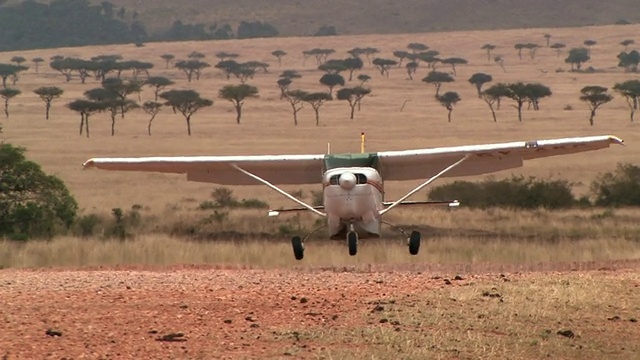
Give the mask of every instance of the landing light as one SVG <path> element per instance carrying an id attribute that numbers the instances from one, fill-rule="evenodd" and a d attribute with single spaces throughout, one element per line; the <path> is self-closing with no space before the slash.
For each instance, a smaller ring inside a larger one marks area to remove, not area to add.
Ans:
<path id="1" fill-rule="evenodd" d="M 269 211 L 268 214 L 269 217 L 275 217 L 279 216 L 280 212 L 278 211 L 271 210 L 273 211 Z"/>

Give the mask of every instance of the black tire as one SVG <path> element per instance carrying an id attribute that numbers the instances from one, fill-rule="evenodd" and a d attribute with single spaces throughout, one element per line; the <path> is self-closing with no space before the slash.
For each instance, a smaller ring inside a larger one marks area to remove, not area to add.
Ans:
<path id="1" fill-rule="evenodd" d="M 291 239 L 294 255 L 296 260 L 302 260 L 304 256 L 304 246 L 303 246 L 301 238 L 298 236 L 296 236 Z"/>
<path id="2" fill-rule="evenodd" d="M 419 251 L 421 240 L 421 236 L 420 232 L 414 231 L 412 231 L 409 238 L 409 251 L 411 255 L 417 255 Z"/>
<path id="3" fill-rule="evenodd" d="M 349 253 L 350 256 L 355 256 L 357 253 L 357 248 L 358 238 L 357 233 L 352 231 L 347 234 L 347 238 Z"/>

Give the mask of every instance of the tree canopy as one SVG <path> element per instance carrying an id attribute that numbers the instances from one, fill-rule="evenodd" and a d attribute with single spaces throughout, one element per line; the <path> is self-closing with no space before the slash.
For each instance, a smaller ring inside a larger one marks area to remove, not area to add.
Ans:
<path id="1" fill-rule="evenodd" d="M 227 100 L 232 102 L 236 110 L 237 115 L 236 120 L 238 125 L 241 122 L 242 108 L 245 99 L 250 98 L 254 98 L 258 96 L 258 91 L 257 87 L 245 84 L 241 84 L 239 85 L 227 85 L 219 90 L 219 97 Z"/>

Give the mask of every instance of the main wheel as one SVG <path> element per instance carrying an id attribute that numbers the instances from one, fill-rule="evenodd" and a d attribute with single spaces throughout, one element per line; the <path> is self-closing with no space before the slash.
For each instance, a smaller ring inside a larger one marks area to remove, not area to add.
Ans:
<path id="1" fill-rule="evenodd" d="M 409 247 L 409 251 L 411 255 L 417 255 L 419 251 L 421 239 L 421 235 L 420 232 L 414 231 L 412 231 L 409 238 L 409 244 L 408 242 Z"/>
<path id="2" fill-rule="evenodd" d="M 303 246 L 301 238 L 298 236 L 294 236 L 292 239 L 292 244 L 294 255 L 296 260 L 302 260 L 304 256 L 304 246 Z"/>
<path id="3" fill-rule="evenodd" d="M 357 253 L 357 248 L 358 236 L 356 232 L 352 231 L 347 234 L 347 238 L 349 253 L 350 256 L 355 256 Z"/>

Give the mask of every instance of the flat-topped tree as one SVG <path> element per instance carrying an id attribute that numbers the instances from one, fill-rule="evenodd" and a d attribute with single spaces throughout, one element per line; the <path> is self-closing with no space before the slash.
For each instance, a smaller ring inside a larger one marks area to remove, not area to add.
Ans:
<path id="1" fill-rule="evenodd" d="M 565 63 L 569 63 L 571 66 L 571 71 L 580 70 L 582 65 L 590 60 L 589 50 L 585 48 L 572 48 L 569 52 L 568 56 L 565 60 Z"/>
<path id="2" fill-rule="evenodd" d="M 217 58 L 221 61 L 225 61 L 229 59 L 235 59 L 239 57 L 239 54 L 235 53 L 219 52 L 218 51 L 215 55 L 216 59 Z"/>
<path id="3" fill-rule="evenodd" d="M 534 60 L 537 49 L 541 48 L 540 47 L 540 46 L 534 43 L 526 43 L 525 45 L 524 43 L 524 48 L 528 50 L 529 51 L 529 55 L 531 60 Z"/>
<path id="4" fill-rule="evenodd" d="M 189 54 L 186 56 L 190 59 L 197 60 L 203 59 L 207 56 L 206 55 L 202 53 L 197 51 L 194 51 Z"/>
<path id="5" fill-rule="evenodd" d="M 111 120 L 111 136 L 115 136 L 115 130 L 116 118 L 119 113 L 124 117 L 124 114 L 130 110 L 139 107 L 134 101 L 120 98 L 118 94 L 106 88 L 95 88 L 84 92 L 85 96 L 92 101 L 101 104 L 103 108 L 103 110 L 109 112 Z"/>
<path id="6" fill-rule="evenodd" d="M 366 74 L 361 74 L 357 76 L 357 78 L 360 82 L 360 86 L 362 86 L 371 79 L 371 76 L 370 76 Z"/>
<path id="7" fill-rule="evenodd" d="M 369 64 L 371 65 L 372 63 L 371 57 L 379 53 L 379 51 L 377 48 L 371 47 L 367 47 L 362 49 L 363 54 L 364 54 L 367 59 Z"/>
<path id="8" fill-rule="evenodd" d="M 329 95 L 332 99 L 332 92 L 334 87 L 337 86 L 344 86 L 345 82 L 345 80 L 341 75 L 337 74 L 325 74 L 320 78 L 319 82 L 324 85 L 328 87 L 329 87 Z"/>
<path id="9" fill-rule="evenodd" d="M 621 40 L 620 45 L 624 46 L 624 51 L 626 52 L 629 45 L 631 45 L 635 44 L 635 41 L 631 39 L 626 39 L 622 41 Z"/>
<path id="10" fill-rule="evenodd" d="M 361 58 L 361 56 L 365 54 L 365 50 L 363 48 L 357 47 L 352 49 L 347 51 L 347 52 L 351 57 L 356 58 Z"/>
<path id="11" fill-rule="evenodd" d="M 226 78 L 226 80 L 229 80 L 231 75 L 233 75 L 241 66 L 239 63 L 234 60 L 223 60 L 216 64 L 214 67 L 218 69 L 222 70 Z"/>
<path id="12" fill-rule="evenodd" d="M 338 100 L 344 100 L 348 102 L 350 107 L 350 119 L 354 119 L 355 107 L 360 104 L 361 100 L 367 95 L 371 93 L 370 89 L 357 86 L 353 88 L 344 88 L 339 90 L 336 95 Z"/>
<path id="13" fill-rule="evenodd" d="M 458 65 L 463 65 L 468 63 L 467 59 L 456 57 L 449 57 L 451 58 L 446 58 L 440 61 L 444 64 L 451 65 L 454 76 L 458 75 L 457 74 L 456 67 Z"/>
<path id="14" fill-rule="evenodd" d="M 80 128 L 79 133 L 81 135 L 83 134 L 83 130 L 86 126 L 85 134 L 88 139 L 90 137 L 89 126 L 89 119 L 92 114 L 99 112 L 104 111 L 104 104 L 88 100 L 80 99 L 71 102 L 66 105 L 70 110 L 78 112 L 81 116 Z"/>
<path id="15" fill-rule="evenodd" d="M 399 59 L 398 61 L 398 65 L 399 67 L 402 66 L 403 61 L 410 53 L 406 51 L 403 50 L 393 51 L 393 55 Z"/>
<path id="16" fill-rule="evenodd" d="M 514 45 L 514 49 L 516 49 L 518 54 L 519 59 L 522 60 L 522 50 L 525 49 L 525 44 L 523 43 L 518 43 Z"/>
<path id="17" fill-rule="evenodd" d="M 555 43 L 549 47 L 557 51 L 556 52 L 557 58 L 559 58 L 562 51 L 566 46 L 565 44 L 561 43 Z"/>
<path id="18" fill-rule="evenodd" d="M 202 108 L 214 105 L 213 101 L 205 98 L 201 98 L 199 93 L 193 90 L 170 90 L 160 94 L 160 98 L 166 100 L 165 105 L 170 106 L 175 110 L 179 111 L 184 117 L 186 121 L 188 135 L 191 136 L 191 120 L 193 115 Z"/>
<path id="19" fill-rule="evenodd" d="M 448 110 L 448 122 L 451 122 L 451 114 L 456 103 L 457 104 L 461 99 L 458 93 L 450 91 L 445 93 L 441 96 L 436 97 L 439 103 Z"/>
<path id="20" fill-rule="evenodd" d="M 174 58 L 175 60 L 175 55 L 171 54 L 163 54 L 159 56 L 165 61 L 165 68 L 168 69 L 170 65 L 171 63 L 172 65 Z"/>
<path id="21" fill-rule="evenodd" d="M 504 64 L 504 58 L 501 56 L 497 56 L 494 58 L 494 62 L 498 64 L 505 73 L 507 72 L 505 67 Z"/>
<path id="22" fill-rule="evenodd" d="M 227 85 L 219 90 L 219 97 L 227 100 L 231 102 L 235 107 L 237 116 L 236 119 L 237 124 L 241 123 L 242 107 L 246 99 L 258 97 L 258 88 L 247 84 L 241 84 L 239 85 Z"/>
<path id="23" fill-rule="evenodd" d="M 474 73 L 468 80 L 468 82 L 475 86 L 477 90 L 478 97 L 480 98 L 481 96 L 482 90 L 482 86 L 487 83 L 492 81 L 493 80 L 491 75 L 483 73 Z"/>
<path id="24" fill-rule="evenodd" d="M 302 104 L 303 100 L 307 95 L 308 93 L 304 91 L 300 90 L 295 90 L 291 91 L 287 91 L 284 95 L 284 98 L 289 102 L 292 108 L 293 115 L 294 121 L 294 126 L 298 126 L 297 112 L 302 108 Z"/>
<path id="25" fill-rule="evenodd" d="M 161 76 L 156 76 L 150 77 L 143 83 L 152 88 L 154 93 L 154 102 L 157 102 L 158 100 L 159 93 L 164 90 L 167 86 L 173 85 L 175 82 L 165 77 Z"/>
<path id="26" fill-rule="evenodd" d="M 548 97 L 552 95 L 551 89 L 543 84 L 537 83 L 526 83 L 526 89 L 528 93 L 528 99 L 534 110 L 537 111 L 539 110 L 539 103 L 542 98 Z"/>
<path id="27" fill-rule="evenodd" d="M 278 76 L 281 78 L 297 79 L 302 77 L 303 76 L 299 74 L 297 70 L 285 70 Z"/>
<path id="28" fill-rule="evenodd" d="M 264 73 L 268 73 L 268 69 L 270 65 L 267 63 L 259 61 L 248 61 L 241 64 L 243 67 L 248 68 L 254 70 L 255 73 L 256 71 L 260 70 Z"/>
<path id="29" fill-rule="evenodd" d="M 630 53 L 622 52 L 616 56 L 619 60 L 618 67 L 623 67 L 626 72 L 632 72 L 634 73 L 638 71 L 638 67 L 640 64 L 640 53 L 636 50 L 632 50 Z"/>
<path id="30" fill-rule="evenodd" d="M 151 136 L 151 132 L 152 122 L 160 111 L 163 105 L 164 104 L 153 101 L 146 101 L 142 106 L 143 111 L 149 115 L 150 115 L 150 118 L 148 124 L 148 135 Z"/>
<path id="31" fill-rule="evenodd" d="M 427 50 L 427 51 L 417 54 L 417 58 L 421 61 L 427 63 L 427 67 L 433 70 L 436 70 L 436 67 L 438 63 L 442 61 L 438 56 L 439 52 L 435 50 Z"/>
<path id="32" fill-rule="evenodd" d="M 492 51 L 497 48 L 496 47 L 495 45 L 489 43 L 485 43 L 481 48 L 481 49 L 486 51 L 487 55 L 487 60 L 488 62 L 491 61 L 491 51 Z"/>
<path id="33" fill-rule="evenodd" d="M 551 34 L 544 34 L 543 36 L 545 39 L 547 48 L 548 47 L 550 47 L 550 40 L 552 36 Z"/>
<path id="34" fill-rule="evenodd" d="M 412 62 L 408 62 L 405 66 L 409 79 L 409 80 L 413 80 L 413 76 L 416 72 L 419 66 L 419 64 L 415 61 L 410 61 Z"/>
<path id="35" fill-rule="evenodd" d="M 316 126 L 319 126 L 319 111 L 322 105 L 327 101 L 333 100 L 332 98 L 328 93 L 322 92 L 314 92 L 312 93 L 308 93 L 303 97 L 303 101 L 309 104 L 313 109 L 315 113 L 316 122 Z"/>
<path id="36" fill-rule="evenodd" d="M 481 92 L 481 97 L 489 107 L 492 114 L 493 121 L 497 123 L 497 119 L 494 107 L 494 103 L 496 105 L 498 110 L 500 107 L 500 102 L 502 97 L 507 97 L 509 91 L 506 85 L 501 83 L 493 85 L 485 90 Z"/>
<path id="37" fill-rule="evenodd" d="M 17 64 L 18 65 L 20 65 L 28 60 L 22 56 L 13 56 L 10 61 Z"/>
<path id="38" fill-rule="evenodd" d="M 634 115 L 639 106 L 640 100 L 640 80 L 628 80 L 622 83 L 616 83 L 613 88 L 613 89 L 624 97 L 629 107 L 630 111 L 630 121 L 633 122 L 634 120 Z"/>
<path id="39" fill-rule="evenodd" d="M 323 71 L 328 74 L 338 74 L 342 72 L 347 70 L 347 65 L 342 61 L 344 60 L 332 59 L 318 66 L 318 70 L 319 70 Z"/>
<path id="40" fill-rule="evenodd" d="M 353 77 L 353 73 L 362 69 L 364 65 L 362 60 L 359 58 L 354 58 L 353 57 L 342 60 L 344 64 L 349 72 L 349 76 L 348 81 L 351 81 Z"/>
<path id="41" fill-rule="evenodd" d="M 391 67 L 397 65 L 397 61 L 390 59 L 379 58 L 375 58 L 372 63 L 376 66 L 380 72 L 381 75 L 384 76 L 389 77 L 389 71 Z"/>
<path id="42" fill-rule="evenodd" d="M 124 118 L 126 112 L 127 112 L 124 106 L 128 106 L 127 98 L 130 94 L 135 93 L 140 91 L 142 83 L 134 80 L 135 79 L 124 81 L 117 78 L 108 78 L 102 82 L 103 88 L 111 92 L 118 98 L 122 101 L 123 108 L 121 113 L 121 117 Z"/>
<path id="43" fill-rule="evenodd" d="M 28 69 L 27 67 L 21 65 L 9 64 L 0 64 L 0 77 L 2 80 L 2 84 L 3 88 L 6 88 L 7 86 L 6 82 L 9 77 L 16 79 L 19 72 L 24 71 Z"/>
<path id="44" fill-rule="evenodd" d="M 283 50 L 279 49 L 276 50 L 272 51 L 271 54 L 272 55 L 278 59 L 278 63 L 281 68 L 282 65 L 282 58 L 288 54 Z"/>
<path id="45" fill-rule="evenodd" d="M 290 78 L 285 77 L 277 80 L 277 84 L 281 92 L 281 94 L 280 98 L 283 99 L 286 97 L 286 93 L 289 91 L 289 87 L 292 83 L 294 81 Z"/>
<path id="46" fill-rule="evenodd" d="M 422 79 L 423 82 L 434 85 L 436 89 L 436 93 L 435 96 L 438 97 L 440 88 L 443 83 L 447 83 L 455 81 L 453 77 L 447 73 L 435 71 L 430 71 L 427 76 Z"/>
<path id="47" fill-rule="evenodd" d="M 210 67 L 210 64 L 202 61 L 196 60 L 183 60 L 175 63 L 175 67 L 183 71 L 187 76 L 188 82 L 191 82 L 195 74 L 195 79 L 199 80 L 202 72 L 205 68 Z"/>
<path id="48" fill-rule="evenodd" d="M 9 116 L 9 101 L 13 98 L 21 93 L 21 91 L 17 89 L 9 88 L 2 88 L 4 89 L 0 89 L 0 97 L 5 100 L 4 101 L 4 110 L 6 118 L 10 117 Z"/>
<path id="49" fill-rule="evenodd" d="M 409 49 L 415 54 L 428 50 L 429 48 L 428 46 L 422 43 L 416 42 L 412 42 L 407 45 L 408 50 Z"/>
<path id="50" fill-rule="evenodd" d="M 586 40 L 583 43 L 587 48 L 589 56 L 591 53 L 591 48 L 597 44 L 597 41 L 590 39 Z"/>
<path id="51" fill-rule="evenodd" d="M 44 59 L 40 57 L 35 57 L 34 59 L 33 57 L 31 61 L 34 63 L 35 71 L 37 74 L 39 70 L 39 65 L 44 62 Z"/>
<path id="52" fill-rule="evenodd" d="M 51 105 L 53 100 L 59 97 L 63 94 L 64 90 L 60 88 L 56 87 L 41 87 L 34 90 L 34 93 L 38 95 L 45 103 L 45 117 L 48 121 L 50 112 Z"/>
<path id="53" fill-rule="evenodd" d="M 584 102 L 589 106 L 590 110 L 590 116 L 589 121 L 591 126 L 595 125 L 594 124 L 594 118 L 596 114 L 596 110 L 601 106 L 609 102 L 613 99 L 613 96 L 607 93 L 608 88 L 600 86 L 586 86 L 581 89 L 581 93 L 580 100 Z"/>

